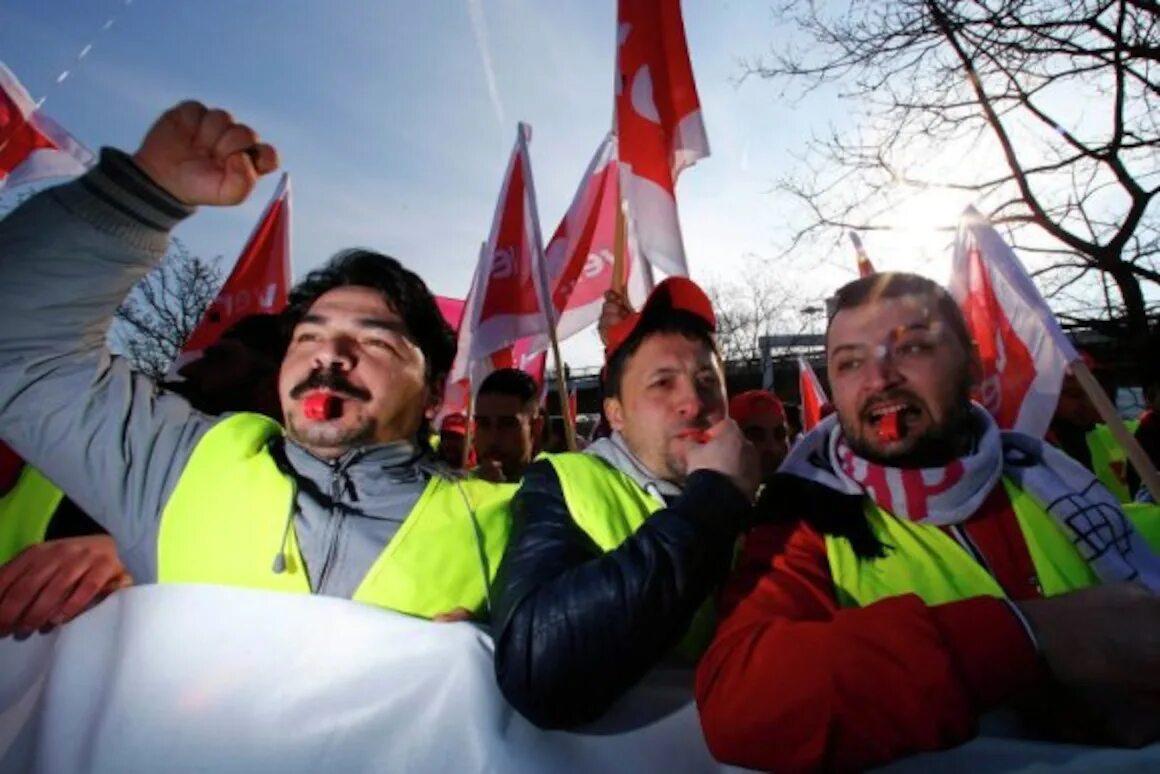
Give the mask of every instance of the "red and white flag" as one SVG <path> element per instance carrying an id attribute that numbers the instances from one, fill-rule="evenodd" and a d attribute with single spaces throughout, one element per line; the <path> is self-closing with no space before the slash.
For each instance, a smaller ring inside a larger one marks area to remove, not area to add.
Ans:
<path id="1" fill-rule="evenodd" d="M 280 312 L 287 303 L 290 278 L 290 184 L 288 174 L 284 173 L 273 196 L 221 290 L 184 346 L 183 351 L 186 360 L 215 343 L 224 331 L 243 318 L 255 314 Z"/>
<path id="2" fill-rule="evenodd" d="M 799 357 L 799 391 L 801 403 L 802 427 L 804 432 L 808 432 L 821 421 L 824 407 L 828 404 L 828 399 L 813 369 L 804 358 Z"/>
<path id="3" fill-rule="evenodd" d="M 1044 437 L 1054 413 L 1067 365 L 1079 357 L 1029 276 L 1011 249 L 985 218 L 970 206 L 961 217 L 955 245 L 950 291 L 962 309 L 983 363 L 983 377 L 978 398 L 1003 429 L 1012 429 L 1038 437 Z"/>
<path id="4" fill-rule="evenodd" d="M 489 357 L 510 348 L 522 339 L 545 333 L 549 328 L 552 309 L 549 300 L 549 285 L 544 266 L 542 244 L 528 149 L 531 128 L 521 122 L 502 186 L 489 239 L 482 248 L 459 334 L 459 351 L 452 375 L 454 382 L 466 377 L 478 383 L 472 371 Z"/>
<path id="5" fill-rule="evenodd" d="M 35 102 L 10 70 L 0 62 L 0 189 L 56 177 L 69 177 L 81 174 L 94 162 L 94 154 L 60 126 L 38 110 Z"/>
<path id="6" fill-rule="evenodd" d="M 618 0 L 618 40 L 615 111 L 615 130 L 619 139 L 620 176 L 629 237 L 646 260 L 668 275 L 688 275 L 675 198 L 675 182 L 681 170 L 710 154 L 684 31 L 679 0 Z"/>
<path id="7" fill-rule="evenodd" d="M 583 177 L 570 206 L 544 251 L 556 320 L 556 336 L 561 341 L 596 323 L 600 315 L 604 295 L 613 285 L 617 205 L 619 198 L 619 167 L 616 157 L 616 137 L 610 133 L 600 144 Z M 625 277 L 621 277 L 628 292 L 630 303 L 642 304 L 648 292 L 648 276 L 630 251 L 623 264 Z M 550 342 L 545 332 L 532 343 L 532 350 L 548 349 Z"/>

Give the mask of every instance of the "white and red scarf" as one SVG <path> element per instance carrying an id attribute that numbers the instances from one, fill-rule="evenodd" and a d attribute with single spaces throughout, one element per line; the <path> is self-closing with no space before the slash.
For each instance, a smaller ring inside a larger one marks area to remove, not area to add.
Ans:
<path id="1" fill-rule="evenodd" d="M 1082 465 L 1042 440 L 1016 432 L 1000 431 L 991 416 L 979 405 L 971 405 L 977 431 L 972 451 L 945 466 L 930 468 L 898 468 L 871 462 L 853 453 L 834 414 L 824 420 L 794 446 L 780 471 L 811 480 L 843 493 L 864 495 L 894 517 L 940 526 L 959 524 L 972 516 L 1004 475 L 1053 517 L 1103 583 L 1138 579 L 1154 591 L 1160 591 L 1160 556 L 1153 552 L 1126 516 L 1113 495 Z"/>

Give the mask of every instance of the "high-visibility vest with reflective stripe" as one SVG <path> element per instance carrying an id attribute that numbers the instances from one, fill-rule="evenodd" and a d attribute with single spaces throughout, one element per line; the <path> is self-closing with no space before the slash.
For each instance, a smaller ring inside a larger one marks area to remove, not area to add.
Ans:
<path id="1" fill-rule="evenodd" d="M 1084 436 L 1091 456 L 1092 470 L 1098 478 L 1120 502 L 1130 502 L 1132 499 L 1128 483 L 1128 461 L 1126 451 L 1118 442 L 1106 424 L 1098 424 Z M 1130 433 L 1134 433 L 1140 424 L 1137 420 L 1128 420 L 1124 422 Z"/>
<path id="2" fill-rule="evenodd" d="M 61 490 L 30 465 L 25 465 L 14 487 L 0 499 L 0 564 L 4 564 L 27 547 L 44 541 L 49 524 L 63 497 Z"/>
<path id="3" fill-rule="evenodd" d="M 1006 597 L 1005 593 L 988 571 L 942 528 L 900 519 L 867 502 L 866 514 L 871 530 L 886 550 L 884 558 L 860 559 L 845 538 L 826 535 L 825 539 L 828 559 L 838 601 L 843 607 L 862 607 L 886 598 L 913 593 L 932 606 L 976 596 Z M 1005 478 L 1001 481 L 1008 495 L 1035 568 L 1038 585 L 1048 597 L 1098 584 L 1098 579 L 1054 519 L 1027 494 Z M 1125 512 L 1156 551 L 1160 549 L 1160 507 L 1150 506 L 1146 508 L 1126 508 Z"/>
<path id="4" fill-rule="evenodd" d="M 283 432 L 279 424 L 256 414 L 237 414 L 217 423 L 198 443 L 163 511 L 158 546 L 158 580 L 169 583 L 205 583 L 310 594 L 309 578 L 292 528 L 282 540 L 296 503 L 294 479 L 281 471 L 269 449 L 269 441 Z M 492 582 L 511 530 L 507 504 L 516 487 L 469 479 L 455 481 L 433 476 L 398 531 L 373 564 L 353 596 L 354 600 L 426 618 L 461 607 L 478 613 L 486 607 Z M 284 550 L 284 572 L 275 572 L 275 559 Z"/>
<path id="5" fill-rule="evenodd" d="M 600 457 L 582 453 L 542 454 L 555 469 L 569 513 L 576 524 L 591 538 L 601 551 L 608 552 L 618 547 L 639 529 L 649 517 L 664 506 L 631 478 Z M 696 613 L 688 631 L 676 650 L 676 654 L 681 660 L 692 663 L 702 654 L 712 637 L 715 621 L 712 600 L 707 600 Z"/>

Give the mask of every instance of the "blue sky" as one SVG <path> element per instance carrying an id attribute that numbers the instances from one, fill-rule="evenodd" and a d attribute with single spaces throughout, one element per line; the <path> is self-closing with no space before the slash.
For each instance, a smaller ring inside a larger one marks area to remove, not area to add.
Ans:
<path id="1" fill-rule="evenodd" d="M 45 111 L 92 148 L 112 145 L 132 150 L 151 121 L 165 108 L 189 96 L 228 109 L 278 147 L 293 184 L 293 261 L 299 276 L 340 248 L 362 245 L 393 254 L 420 273 L 436 293 L 461 297 L 466 292 L 481 242 L 486 237 L 518 120 L 534 126 L 531 150 L 543 232 L 549 236 L 564 213 L 586 164 L 612 120 L 615 0 L 429 0 L 422 2 L 203 0 L 195 3 L 170 0 L 6 0 L 0 4 L 0 56 L 36 98 L 47 97 Z M 757 80 L 738 84 L 740 58 L 761 55 L 778 39 L 765 2 L 702 0 L 684 3 L 689 43 L 713 155 L 683 174 L 677 190 L 692 276 L 707 283 L 774 268 L 764 262 L 786 238 L 785 204 L 769 193 L 777 176 L 789 169 L 812 129 L 843 119 L 836 105 L 820 99 L 793 106 L 779 101 L 775 88 Z M 244 207 L 202 211 L 177 231 L 196 254 L 235 257 L 276 183 L 270 178 Z M 853 257 L 821 267 L 777 265 L 778 278 L 803 298 L 820 298 L 854 275 Z M 594 333 L 583 333 L 564 345 L 566 359 L 576 365 L 593 365 L 600 356 Z M 938 246 L 913 252 L 915 267 L 892 260 L 891 268 L 919 268 L 939 280 L 946 275 Z M 93 47 L 79 63 L 76 56 L 90 42 Z"/>

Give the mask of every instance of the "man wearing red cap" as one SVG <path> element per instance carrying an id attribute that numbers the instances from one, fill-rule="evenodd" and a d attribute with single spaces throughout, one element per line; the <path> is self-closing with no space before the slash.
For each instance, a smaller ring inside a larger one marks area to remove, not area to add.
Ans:
<path id="1" fill-rule="evenodd" d="M 656 287 L 639 314 L 629 314 L 606 329 L 605 410 L 613 433 L 579 453 L 552 454 L 530 466 L 512 503 L 513 535 L 500 570 L 495 661 L 499 685 L 508 699 L 522 714 L 541 727 L 566 727 L 592 721 L 675 648 L 694 656 L 711 632 L 711 612 L 705 603 L 730 568 L 735 539 L 747 523 L 759 477 L 756 453 L 735 422 L 727 418 L 722 362 L 714 341 L 715 317 L 706 294 L 686 278 L 670 278 Z"/>
<path id="2" fill-rule="evenodd" d="M 453 413 L 445 416 L 440 425 L 437 453 L 440 459 L 453 469 L 461 469 L 470 463 L 465 459 L 467 427 L 466 417 L 461 413 Z"/>
<path id="3" fill-rule="evenodd" d="M 746 438 L 753 444 L 759 454 L 762 482 L 767 484 L 777 471 L 788 451 L 788 431 L 786 411 L 781 401 L 773 394 L 764 390 L 750 390 L 734 396 L 729 402 L 729 416 L 738 424 Z"/>

